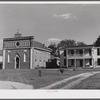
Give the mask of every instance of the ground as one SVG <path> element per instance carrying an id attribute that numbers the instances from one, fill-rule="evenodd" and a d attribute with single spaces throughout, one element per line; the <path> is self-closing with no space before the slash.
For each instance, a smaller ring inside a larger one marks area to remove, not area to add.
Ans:
<path id="1" fill-rule="evenodd" d="M 62 73 L 58 70 L 60 69 L 42 69 L 41 77 L 39 77 L 39 74 L 37 69 L 33 70 L 25 70 L 27 69 L 19 70 L 10 70 L 4 69 L 6 70 L 0 70 L 0 81 L 7 81 L 18 82 L 34 86 L 35 89 L 41 88 L 49 85 L 62 80 L 68 78 L 72 76 L 76 76 L 75 75 L 87 72 L 98 71 L 100 71 L 100 68 L 97 68 L 93 69 L 77 69 L 74 71 L 71 69 L 65 70 L 64 73 Z M 100 74 L 98 74 L 93 76 L 92 77 L 95 77 L 93 78 L 97 77 L 97 80 Z M 81 86 L 82 83 L 80 83 L 80 87 L 78 86 L 73 88 L 82 88 L 82 84 Z M 89 82 L 91 83 L 91 77 L 89 78 L 90 80 Z M 88 84 L 88 80 L 87 83 L 84 84 Z M 86 78 L 85 80 L 87 80 Z M 99 86 L 100 88 L 100 85 Z"/>
<path id="2" fill-rule="evenodd" d="M 93 76 L 90 76 L 90 77 L 82 81 L 77 85 L 72 88 L 73 89 L 100 89 L 100 73 Z"/>

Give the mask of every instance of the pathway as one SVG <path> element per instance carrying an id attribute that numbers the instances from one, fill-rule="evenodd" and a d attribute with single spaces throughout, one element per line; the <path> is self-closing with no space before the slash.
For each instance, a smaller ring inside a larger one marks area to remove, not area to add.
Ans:
<path id="1" fill-rule="evenodd" d="M 33 89 L 33 86 L 21 83 L 8 81 L 0 81 L 0 89 Z"/>

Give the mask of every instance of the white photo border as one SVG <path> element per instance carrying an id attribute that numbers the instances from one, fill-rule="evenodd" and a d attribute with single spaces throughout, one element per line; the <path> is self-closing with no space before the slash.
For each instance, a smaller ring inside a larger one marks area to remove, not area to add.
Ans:
<path id="1" fill-rule="evenodd" d="M 2 89 L 4 90 L 0 90 L 0 99 L 92 99 L 90 98 L 95 99 L 99 99 L 100 97 L 100 90 L 8 90 L 4 89 L 6 90 Z M 52 1 L 54 2 L 50 1 L 0 1 L 0 4 L 65 4 L 63 5 L 68 4 L 100 4 L 100 1 Z"/>

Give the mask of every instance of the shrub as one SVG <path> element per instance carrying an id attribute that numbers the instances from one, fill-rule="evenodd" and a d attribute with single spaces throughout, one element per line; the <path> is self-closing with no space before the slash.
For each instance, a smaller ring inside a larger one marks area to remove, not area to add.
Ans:
<path id="1" fill-rule="evenodd" d="M 74 71 L 77 69 L 74 67 L 73 70 Z"/>
<path id="2" fill-rule="evenodd" d="M 64 68 L 62 66 L 60 69 L 61 74 L 62 73 L 64 72 Z"/>

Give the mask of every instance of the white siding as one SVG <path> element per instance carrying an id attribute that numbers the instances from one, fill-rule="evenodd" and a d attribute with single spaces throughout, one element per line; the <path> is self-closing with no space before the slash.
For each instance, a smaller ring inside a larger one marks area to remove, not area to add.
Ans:
<path id="1" fill-rule="evenodd" d="M 3 57 L 1 55 L 0 57 L 0 62 L 4 61 L 3 60 Z"/>
<path id="2" fill-rule="evenodd" d="M 48 52 L 35 49 L 34 50 L 34 67 L 39 67 L 37 66 L 42 67 L 46 67 L 46 63 L 48 60 L 49 58 L 50 60 L 50 53 Z"/>

